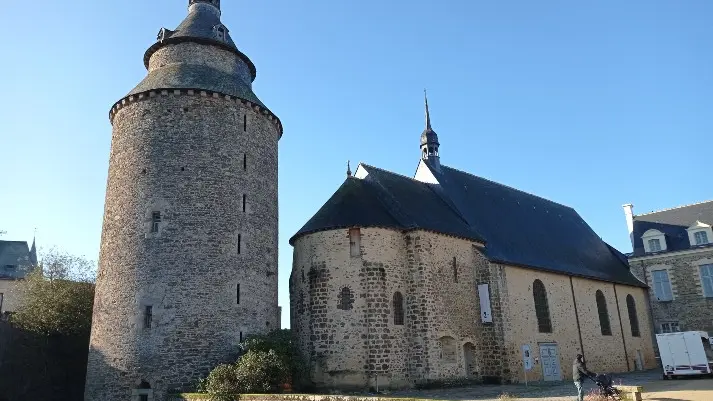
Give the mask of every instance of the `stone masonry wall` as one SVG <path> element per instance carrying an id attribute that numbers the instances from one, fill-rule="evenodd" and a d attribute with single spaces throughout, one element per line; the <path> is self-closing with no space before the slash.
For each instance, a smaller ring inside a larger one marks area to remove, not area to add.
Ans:
<path id="1" fill-rule="evenodd" d="M 131 103 L 117 111 L 114 117 L 109 169 L 86 388 L 86 401 L 124 401 L 141 380 L 149 381 L 158 400 L 167 392 L 190 387 L 219 363 L 233 360 L 241 336 L 269 331 L 277 326 L 277 144 L 279 133 L 276 125 L 244 104 L 221 98 L 166 91 L 156 96 Z M 158 233 L 150 232 L 152 212 L 162 213 Z M 146 306 L 152 306 L 151 328 L 145 327 Z"/>
<path id="2" fill-rule="evenodd" d="M 702 288 L 699 265 L 704 264 L 713 264 L 713 250 L 707 249 L 696 252 L 682 252 L 658 255 L 654 257 L 631 258 L 630 263 L 633 272 L 640 280 L 645 280 L 650 287 L 649 294 L 656 333 L 661 333 L 661 323 L 678 322 L 681 331 L 700 330 L 713 334 L 713 298 L 705 298 Z M 652 271 L 666 269 L 668 272 L 673 294 L 673 300 L 662 302 L 657 300 L 652 279 Z"/>
<path id="3" fill-rule="evenodd" d="M 319 387 L 360 388 L 375 387 L 378 379 L 379 388 L 396 388 L 413 386 L 415 382 L 467 376 L 478 373 L 479 359 L 478 326 L 472 323 L 479 319 L 479 306 L 476 289 L 472 243 L 428 232 L 418 231 L 405 234 L 387 229 L 361 228 L 361 255 L 350 257 L 348 229 L 326 231 L 303 236 L 296 239 L 291 280 L 291 321 L 300 349 L 311 361 L 313 379 Z M 401 292 L 404 302 L 404 325 L 395 325 L 393 300 L 395 292 Z M 444 336 L 454 340 L 455 360 L 444 360 L 440 341 Z M 345 287 L 354 292 L 354 302 L 351 310 L 339 308 L 340 293 Z M 302 281 L 302 271 L 307 269 L 321 271 L 319 281 L 309 285 Z M 473 361 L 475 366 L 468 374 L 465 357 L 466 346 L 474 349 Z M 453 268 L 452 257 L 456 257 L 457 279 Z"/>
<path id="4" fill-rule="evenodd" d="M 17 289 L 19 281 L 13 280 L 0 280 L 0 294 L 2 294 L 2 304 L 0 310 L 0 316 L 6 312 L 12 312 L 16 311 L 20 304 L 20 295 Z"/>
<path id="5" fill-rule="evenodd" d="M 651 337 L 648 330 L 650 318 L 645 305 L 645 289 L 636 288 L 580 278 L 572 278 L 571 284 L 568 276 L 509 266 L 505 266 L 505 274 L 507 281 L 508 298 L 506 339 L 512 382 L 522 382 L 526 379 L 523 367 L 522 345 L 529 344 L 533 358 L 539 360 L 527 374 L 529 380 L 544 380 L 540 350 L 540 344 L 557 344 L 561 379 L 572 380 L 571 365 L 577 353 L 583 352 L 591 370 L 600 373 L 617 373 L 635 369 L 634 360 L 637 350 L 641 352 L 646 368 L 656 367 Z M 542 280 L 546 290 L 552 329 L 552 333 L 539 333 L 533 295 L 533 282 L 537 279 Z M 606 297 L 612 336 L 602 335 L 595 295 L 596 290 L 601 290 Z M 634 297 L 637 307 L 637 313 L 641 335 L 632 338 L 625 297 L 630 294 Z M 574 305 L 576 301 L 582 340 L 580 344 Z M 624 328 L 623 337 L 626 342 L 626 354 L 619 319 L 619 313 Z M 625 364 L 627 354 L 631 365 Z M 617 312 L 617 297 L 619 308 Z"/>

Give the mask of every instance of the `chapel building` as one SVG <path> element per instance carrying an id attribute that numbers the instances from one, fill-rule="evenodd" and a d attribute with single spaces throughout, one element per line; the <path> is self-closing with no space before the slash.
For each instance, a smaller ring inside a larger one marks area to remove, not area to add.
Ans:
<path id="1" fill-rule="evenodd" d="M 571 364 L 578 352 L 584 354 L 592 371 L 614 373 L 655 367 L 651 317 L 648 307 L 647 287 L 630 272 L 626 257 L 601 239 L 574 209 L 442 164 L 438 136 L 432 128 L 426 102 L 426 126 L 420 141 L 420 160 L 413 178 L 361 163 L 310 220 L 289 240 L 295 251 L 290 281 L 291 325 L 299 348 L 310 366 L 310 379 L 319 388 L 360 389 L 369 388 L 408 388 L 422 382 L 466 378 L 495 382 L 552 381 L 571 380 Z"/>

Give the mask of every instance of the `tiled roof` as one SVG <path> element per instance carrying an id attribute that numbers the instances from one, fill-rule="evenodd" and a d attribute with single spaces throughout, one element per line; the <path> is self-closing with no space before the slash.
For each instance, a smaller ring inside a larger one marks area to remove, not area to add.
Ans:
<path id="1" fill-rule="evenodd" d="M 298 236 L 313 232 L 351 226 L 381 226 L 404 230 L 418 228 L 484 242 L 486 255 L 492 261 L 518 266 L 636 286 L 646 286 L 631 274 L 625 257 L 602 240 L 572 208 L 442 165 L 440 171 L 424 161 L 439 184 L 429 184 L 380 169 L 361 164 L 369 174 L 363 179 L 349 178 L 313 217 L 289 240 L 292 245 Z M 360 200 L 368 197 L 369 204 Z M 350 202 L 343 201 L 349 196 Z"/>
<path id="2" fill-rule="evenodd" d="M 633 233 L 633 256 L 643 256 L 645 252 L 642 236 L 645 232 L 651 229 L 655 229 L 665 234 L 666 238 L 667 252 L 691 249 L 687 229 L 692 226 L 698 221 L 706 224 L 713 225 L 713 200 L 699 203 L 645 214 L 634 216 Z"/>

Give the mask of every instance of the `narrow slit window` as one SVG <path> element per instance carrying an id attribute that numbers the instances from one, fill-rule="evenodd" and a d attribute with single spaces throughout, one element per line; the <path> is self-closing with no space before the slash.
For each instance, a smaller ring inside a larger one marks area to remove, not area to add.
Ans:
<path id="1" fill-rule="evenodd" d="M 152 326 L 152 306 L 146 306 L 145 308 L 144 323 L 144 327 L 147 328 L 151 328 Z"/>
<path id="2" fill-rule="evenodd" d="M 245 212 L 246 210 L 246 196 L 244 193 L 242 196 L 242 211 Z"/>
<path id="3" fill-rule="evenodd" d="M 241 252 L 241 234 L 238 234 L 237 251 L 238 254 L 242 253 Z"/>
<path id="4" fill-rule="evenodd" d="M 156 234 L 159 230 L 159 225 L 161 221 L 161 212 L 159 211 L 154 211 L 153 213 L 152 211 L 151 222 L 151 232 Z"/>
<path id="5" fill-rule="evenodd" d="M 453 257 L 452 262 L 453 274 L 453 278 L 455 283 L 458 283 L 458 275 L 457 262 L 456 257 Z"/>
<path id="6" fill-rule="evenodd" d="M 394 325 L 404 325 L 404 318 L 403 297 L 400 292 L 396 292 L 393 297 L 394 321 Z"/>
<path id="7" fill-rule="evenodd" d="M 243 169 L 246 170 L 247 166 L 247 161 L 246 154 L 244 154 L 243 161 Z"/>
<path id="8" fill-rule="evenodd" d="M 243 120 L 243 129 L 245 133 L 247 129 L 247 116 L 245 113 Z"/>
<path id="9" fill-rule="evenodd" d="M 236 291 L 236 303 L 239 304 L 240 304 L 240 284 L 237 284 Z"/>
<path id="10" fill-rule="evenodd" d="M 239 342 L 242 343 L 243 341 L 243 332 L 241 332 L 243 331 L 239 332 Z"/>

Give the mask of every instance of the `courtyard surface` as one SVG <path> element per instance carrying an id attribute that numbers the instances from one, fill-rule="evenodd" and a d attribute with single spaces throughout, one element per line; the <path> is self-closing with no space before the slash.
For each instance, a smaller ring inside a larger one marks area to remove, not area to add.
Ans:
<path id="1" fill-rule="evenodd" d="M 450 389 L 428 390 L 414 390 L 393 392 L 389 396 L 398 397 L 409 397 L 439 400 L 478 401 L 495 401 L 503 393 L 508 394 L 518 401 L 570 401 L 575 400 L 576 391 L 573 383 L 566 382 L 546 383 L 541 382 L 531 383 L 527 386 L 523 384 L 505 385 L 484 385 Z M 643 400 L 652 401 L 713 401 L 713 378 L 700 378 L 669 380 L 662 380 L 661 370 L 647 371 L 613 375 L 614 384 L 643 386 L 644 392 L 642 396 Z M 595 389 L 596 385 L 591 381 L 585 382 L 586 394 Z"/>

